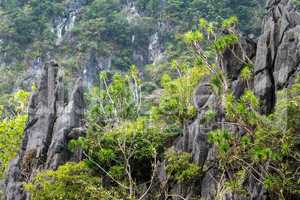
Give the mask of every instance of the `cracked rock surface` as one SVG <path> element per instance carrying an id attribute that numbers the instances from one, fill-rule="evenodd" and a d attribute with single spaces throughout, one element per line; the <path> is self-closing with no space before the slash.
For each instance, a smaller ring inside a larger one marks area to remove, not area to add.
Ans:
<path id="1" fill-rule="evenodd" d="M 275 95 L 276 91 L 290 85 L 296 75 L 299 74 L 300 56 L 300 14 L 293 4 L 291 0 L 269 0 L 267 4 L 267 13 L 263 20 L 263 32 L 258 41 L 257 49 L 257 53 L 255 65 L 255 91 L 257 96 L 259 96 L 263 103 L 262 112 L 265 113 L 270 113 L 275 105 L 276 99 Z"/>

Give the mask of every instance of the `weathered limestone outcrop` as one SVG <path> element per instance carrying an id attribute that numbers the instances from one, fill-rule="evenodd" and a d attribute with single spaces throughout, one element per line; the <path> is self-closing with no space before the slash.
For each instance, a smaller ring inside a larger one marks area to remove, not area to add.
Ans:
<path id="1" fill-rule="evenodd" d="M 219 62 L 224 67 L 226 74 L 230 81 L 230 86 L 236 98 L 240 97 L 246 87 L 245 82 L 241 79 L 240 74 L 244 62 L 251 59 L 254 64 L 254 68 L 255 78 L 246 86 L 254 89 L 256 94 L 260 99 L 262 103 L 261 108 L 262 113 L 268 114 L 273 111 L 276 101 L 276 91 L 280 90 L 291 85 L 295 77 L 300 74 L 300 14 L 293 4 L 291 0 L 269 0 L 267 3 L 267 12 L 263 22 L 263 34 L 259 37 L 258 44 L 249 39 L 242 39 L 241 45 L 235 45 L 224 52 L 223 57 Z M 215 149 L 208 141 L 208 133 L 219 126 L 224 120 L 224 114 L 217 102 L 219 102 L 218 97 L 213 93 L 209 83 L 205 79 L 198 87 L 195 93 L 194 101 L 198 112 L 197 119 L 191 123 L 188 129 L 175 145 L 178 151 L 184 151 L 192 153 L 193 160 L 202 167 L 203 175 L 199 183 L 195 185 L 193 191 L 197 196 L 201 196 L 201 200 L 214 200 L 217 191 L 217 183 L 222 175 L 218 172 L 217 167 L 218 161 L 215 156 Z M 222 199 L 227 200 L 261 200 L 268 199 L 266 192 L 261 184 L 256 181 L 253 176 L 244 183 L 251 195 L 248 197 L 241 197 L 235 194 L 229 193 L 223 195 Z M 218 111 L 215 121 L 208 123 L 205 120 L 205 114 L 209 108 Z M 231 126 L 229 128 L 235 132 L 241 131 L 237 127 Z M 186 190 L 180 190 L 183 197 L 191 193 L 185 193 Z"/>
<path id="2" fill-rule="evenodd" d="M 217 169 L 217 163 L 214 146 L 211 145 L 208 140 L 208 136 L 209 132 L 215 129 L 221 128 L 221 125 L 224 120 L 224 112 L 221 108 L 219 97 L 214 94 L 209 83 L 200 83 L 200 85 L 196 91 L 194 99 L 195 104 L 198 110 L 198 116 L 195 122 L 190 125 L 189 130 L 187 134 L 192 136 L 193 143 L 190 146 L 194 162 L 195 162 L 202 166 L 203 176 L 201 180 L 200 191 L 200 195 L 202 199 L 209 200 L 214 200 L 217 188 L 217 182 L 221 177 Z M 236 98 L 240 97 L 248 85 L 239 75 L 246 62 L 251 62 L 255 59 L 256 51 L 256 43 L 248 38 L 242 38 L 240 45 L 234 45 L 226 50 L 225 51 L 220 61 L 223 66 L 228 78 L 230 81 L 230 86 Z M 217 111 L 216 118 L 208 123 L 206 120 L 206 112 L 210 109 Z M 233 132 L 239 132 L 238 128 L 234 126 L 229 127 Z M 230 197 L 223 197 L 226 199 L 235 199 Z"/>
<path id="3" fill-rule="evenodd" d="M 55 62 L 51 62 L 44 67 L 39 87 L 37 92 L 33 94 L 30 100 L 29 111 L 29 119 L 26 127 L 21 149 L 19 155 L 10 163 L 5 184 L 5 200 L 22 200 L 29 199 L 29 195 L 23 190 L 23 184 L 32 179 L 35 174 L 40 170 L 45 169 L 55 169 L 60 165 L 71 160 L 79 160 L 81 156 L 72 154 L 67 148 L 68 140 L 79 134 L 74 134 L 74 130 L 79 128 L 81 133 L 85 132 L 80 127 L 82 124 L 84 104 L 83 97 L 83 89 L 81 80 L 78 80 L 68 100 L 63 84 L 63 80 L 61 75 L 59 67 Z"/>
<path id="4" fill-rule="evenodd" d="M 300 55 L 300 14 L 291 0 L 269 0 L 267 4 L 267 13 L 263 21 L 263 32 L 258 41 L 257 54 L 255 66 L 255 93 L 259 96 L 263 103 L 262 112 L 266 113 L 270 113 L 272 110 L 276 101 L 275 92 L 280 89 L 289 85 L 297 72 L 299 75 Z"/>
<path id="5" fill-rule="evenodd" d="M 190 196 L 201 196 L 201 199 L 206 200 L 214 200 L 217 188 L 217 181 L 221 176 L 218 172 L 216 162 L 217 164 L 215 149 L 208 140 L 208 135 L 212 130 L 220 128 L 222 123 L 224 120 L 224 112 L 222 109 L 220 97 L 214 93 L 210 82 L 210 78 L 203 79 L 195 91 L 194 98 L 194 104 L 198 112 L 197 118 L 192 122 L 190 124 L 182 137 L 177 140 L 174 146 L 175 149 L 180 152 L 188 152 L 192 154 L 193 161 L 199 165 L 202 169 L 203 175 L 200 180 L 196 182 L 193 186 L 186 186 L 182 185 L 172 186 L 172 190 L 174 193 L 182 195 L 183 197 Z M 256 50 L 256 44 L 254 41 L 247 38 L 242 38 L 241 43 L 233 46 L 225 51 L 220 61 L 230 81 L 230 86 L 237 98 L 241 96 L 247 85 L 246 82 L 241 79 L 239 75 L 246 62 L 252 62 L 255 60 Z M 215 119 L 208 121 L 207 118 L 207 112 L 210 110 L 216 111 L 216 115 Z M 235 131 L 240 131 L 235 127 L 229 127 Z M 230 200 L 233 198 L 228 198 L 226 199 Z"/>

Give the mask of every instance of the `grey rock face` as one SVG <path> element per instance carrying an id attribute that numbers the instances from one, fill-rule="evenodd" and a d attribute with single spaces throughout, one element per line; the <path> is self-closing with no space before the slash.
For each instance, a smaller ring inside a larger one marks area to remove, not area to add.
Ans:
<path id="1" fill-rule="evenodd" d="M 86 63 L 85 64 L 85 68 L 83 74 L 84 81 L 87 83 L 88 87 L 91 87 L 96 84 L 99 80 L 98 81 L 98 76 L 99 72 L 104 71 L 110 71 L 111 69 L 112 56 L 103 57 L 98 55 L 94 49 L 92 49 L 89 53 L 89 58 L 88 58 Z"/>
<path id="2" fill-rule="evenodd" d="M 270 113 L 272 110 L 276 101 L 275 92 L 280 89 L 288 85 L 291 77 L 299 68 L 300 58 L 300 14 L 296 9 L 291 0 L 269 0 L 267 4 L 267 13 L 263 21 L 263 33 L 260 37 L 258 42 L 256 62 L 255 65 L 255 91 L 257 96 L 259 96 L 263 104 L 262 109 L 262 113 Z"/>
<path id="3" fill-rule="evenodd" d="M 254 62 L 256 55 L 256 42 L 249 38 L 243 37 L 241 37 L 240 44 L 236 44 L 234 45 L 230 48 L 225 49 L 223 53 L 222 58 L 219 62 L 224 68 L 226 75 L 231 83 L 231 87 L 236 97 L 240 97 L 247 86 L 247 83 L 240 78 L 240 74 L 246 63 L 251 64 Z"/>
<path id="4" fill-rule="evenodd" d="M 29 119 L 26 128 L 21 150 L 18 156 L 10 163 L 5 184 L 5 200 L 18 200 L 29 199 L 29 195 L 23 191 L 23 184 L 31 180 L 39 170 L 46 169 L 55 169 L 60 165 L 73 159 L 81 159 L 74 156 L 67 148 L 67 144 L 73 129 L 79 128 L 82 124 L 84 104 L 83 99 L 83 89 L 81 80 L 78 80 L 75 86 L 68 102 L 63 85 L 62 78 L 59 74 L 60 72 L 59 67 L 56 63 L 52 62 L 45 65 L 39 87 L 37 92 L 31 96 L 29 107 Z"/>
<path id="5" fill-rule="evenodd" d="M 210 83 L 210 79 L 208 78 L 203 79 L 195 90 L 194 99 L 194 104 L 198 112 L 197 118 L 192 122 L 188 124 L 182 137 L 178 139 L 174 145 L 175 150 L 182 152 L 188 152 L 192 154 L 193 161 L 202 167 L 203 175 L 199 181 L 193 185 L 188 186 L 184 185 L 171 186 L 171 191 L 174 191 L 184 197 L 193 196 L 201 196 L 201 199 L 206 200 L 214 200 L 217 189 L 217 180 L 221 177 L 219 176 L 216 164 L 217 163 L 215 151 L 215 147 L 209 143 L 208 138 L 209 132 L 222 126 L 220 122 L 224 121 L 224 112 L 221 108 L 219 96 L 214 93 Z M 222 60 L 220 60 L 232 83 L 231 87 L 232 87 L 237 96 L 243 93 L 246 84 L 239 77 L 240 72 L 244 65 L 245 60 L 250 59 L 254 59 L 255 55 L 256 46 L 255 42 L 244 38 L 241 45 L 233 45 L 231 49 L 227 49 L 224 53 Z M 216 117 L 211 120 L 207 120 L 207 112 L 211 110 L 216 111 Z"/>
<path id="6" fill-rule="evenodd" d="M 177 151 L 182 152 L 182 151 L 191 153 L 193 161 L 202 167 L 203 175 L 200 181 L 192 186 L 192 191 L 185 188 L 182 185 L 171 188 L 183 196 L 187 196 L 192 195 L 201 196 L 201 199 L 206 200 L 214 200 L 217 189 L 217 182 L 221 176 L 218 172 L 216 163 L 217 163 L 215 151 L 216 151 L 215 147 L 209 143 L 208 138 L 209 132 L 217 128 L 221 128 L 221 124 L 224 120 L 224 112 L 221 108 L 219 96 L 214 93 L 210 84 L 210 79 L 208 78 L 202 80 L 198 87 L 196 88 L 194 96 L 194 104 L 198 112 L 197 118 L 193 122 L 189 124 L 184 133 L 183 137 L 179 138 L 174 146 Z M 225 50 L 223 56 L 219 62 L 222 64 L 228 77 L 232 81 L 230 86 L 234 92 L 235 96 L 238 97 L 242 94 L 246 87 L 245 81 L 242 80 L 239 76 L 240 72 L 244 66 L 245 62 L 254 60 L 256 53 L 256 43 L 252 40 L 243 38 L 241 44 L 242 45 L 234 45 L 229 49 Z M 207 120 L 207 112 L 211 110 L 216 111 L 216 117 L 210 121 Z M 234 198 L 223 197 L 226 199 L 230 200 Z"/>
<path id="7" fill-rule="evenodd" d="M 258 41 L 257 45 L 249 39 L 242 39 L 241 45 L 234 45 L 231 49 L 226 49 L 221 60 L 219 62 L 224 68 L 227 76 L 230 80 L 230 87 L 237 99 L 243 93 L 247 86 L 254 89 L 256 94 L 260 99 L 262 103 L 261 112 L 267 114 L 273 111 L 276 101 L 276 91 L 288 87 L 292 84 L 294 79 L 300 74 L 300 14 L 296 9 L 290 0 L 269 0 L 267 4 L 267 13 L 263 22 L 263 32 Z M 178 151 L 184 151 L 192 153 L 193 161 L 202 166 L 203 176 L 200 182 L 195 187 L 200 187 L 200 195 L 202 200 L 212 200 L 216 199 L 217 187 L 217 183 L 222 175 L 217 169 L 218 160 L 216 159 L 214 146 L 210 145 L 207 138 L 209 131 L 219 127 L 217 122 L 221 123 L 225 120 L 223 111 L 219 109 L 217 104 L 218 100 L 210 88 L 208 82 L 204 81 L 198 87 L 195 94 L 194 103 L 198 111 L 197 119 L 191 123 L 181 139 L 175 144 Z M 217 199 L 232 200 L 264 200 L 268 198 L 265 190 L 261 184 L 256 181 L 254 177 L 250 177 L 244 184 L 251 195 L 248 197 L 241 197 L 233 193 L 227 193 Z M 254 62 L 254 71 L 255 75 L 254 79 L 245 85 L 245 82 L 241 79 L 240 74 L 243 64 L 248 58 Z M 205 119 L 205 113 L 211 108 L 218 111 L 215 121 L 208 123 Z M 241 131 L 236 127 L 228 127 L 234 132 Z"/>
<path id="8" fill-rule="evenodd" d="M 76 19 L 79 12 L 83 5 L 84 6 L 88 1 L 86 0 L 73 0 L 68 2 L 65 6 L 63 16 L 57 16 L 53 17 L 53 25 L 52 32 L 55 33 L 56 37 L 56 45 L 60 45 L 63 41 L 65 39 L 70 39 L 71 31 L 75 24 Z"/>
<path id="9" fill-rule="evenodd" d="M 252 60 L 255 58 L 256 54 L 256 43 L 252 40 L 251 39 L 242 37 L 240 42 L 242 43 L 233 45 L 231 48 L 225 49 L 222 60 L 219 62 L 223 64 L 226 73 L 228 77 L 231 81 L 234 81 L 238 79 L 241 71 L 244 65 L 244 63 L 247 59 Z"/>

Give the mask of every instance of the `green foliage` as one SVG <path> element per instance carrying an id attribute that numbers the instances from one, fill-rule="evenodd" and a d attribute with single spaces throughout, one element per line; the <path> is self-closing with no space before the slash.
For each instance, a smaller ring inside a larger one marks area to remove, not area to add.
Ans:
<path id="1" fill-rule="evenodd" d="M 223 75 L 221 71 L 222 70 L 218 70 L 217 69 L 216 74 L 212 75 L 210 81 L 210 83 L 215 94 L 221 95 L 219 94 L 223 93 L 223 88 L 224 86 L 222 81 L 220 77 L 223 77 Z"/>
<path id="2" fill-rule="evenodd" d="M 0 172 L 2 177 L 7 166 L 9 161 L 14 158 L 19 150 L 20 145 L 23 135 L 24 128 L 27 121 L 27 115 L 19 115 L 11 119 L 5 119 L 1 121 L 0 122 L 0 147 L 1 151 L 0 155 L 1 165 Z"/>
<path id="3" fill-rule="evenodd" d="M 227 94 L 226 99 L 225 108 L 227 117 L 230 121 L 236 119 L 240 123 L 253 125 L 259 122 L 261 119 L 257 111 L 259 106 L 259 102 L 258 100 L 252 91 L 248 90 L 247 89 L 244 94 L 239 100 L 240 101 L 235 101 L 235 97 L 231 94 Z"/>
<path id="4" fill-rule="evenodd" d="M 199 177 L 200 171 L 200 167 L 192 162 L 191 160 L 192 160 L 191 154 L 184 152 L 176 152 L 173 150 L 168 150 L 165 155 L 166 161 L 166 170 L 167 174 L 170 178 L 175 180 L 178 183 L 190 183 L 198 177 Z"/>
<path id="5" fill-rule="evenodd" d="M 105 71 L 99 74 L 100 84 L 98 87 L 94 87 L 89 97 L 90 101 L 90 107 L 89 118 L 93 119 L 93 123 L 90 125 L 97 124 L 101 124 L 105 126 L 107 124 L 114 124 L 126 119 L 135 119 L 139 114 L 141 106 L 141 81 L 139 77 L 139 73 L 136 67 L 132 66 L 130 70 L 126 75 L 122 75 L 119 73 L 113 74 L 111 83 L 109 83 L 109 74 Z"/>
<path id="6" fill-rule="evenodd" d="M 252 77 L 253 73 L 252 75 L 252 68 L 254 68 L 250 65 L 248 64 L 244 66 L 240 74 L 241 78 L 245 81 L 249 81 Z"/>
<path id="7" fill-rule="evenodd" d="M 201 34 L 201 32 L 197 30 L 198 31 L 193 31 L 187 32 L 184 36 L 184 41 L 187 43 L 192 43 L 200 41 L 202 41 L 204 37 L 203 34 L 202 32 Z"/>
<path id="8" fill-rule="evenodd" d="M 117 0 L 96 0 L 92 1 L 82 9 L 81 15 L 79 20 L 72 31 L 77 39 L 80 43 L 76 44 L 78 48 L 81 52 L 88 53 L 93 50 L 98 56 L 112 56 L 112 67 L 116 69 L 125 70 L 133 63 L 134 59 L 133 60 L 134 49 L 147 48 L 149 40 L 144 38 L 149 38 L 154 31 L 154 25 L 153 23 L 154 19 L 147 17 L 140 16 L 135 18 L 131 21 L 127 19 L 127 11 L 124 10 L 124 2 Z M 71 42 L 69 45 L 73 45 Z"/>
<path id="9" fill-rule="evenodd" d="M 210 72 L 211 80 L 211 86 L 213 90 L 217 95 L 221 97 L 222 105 L 224 104 L 226 94 L 229 89 L 229 81 L 226 75 L 225 68 L 220 60 L 223 60 L 223 54 L 226 49 L 231 49 L 234 45 L 239 44 L 240 39 L 238 31 L 234 28 L 238 20 L 236 17 L 230 17 L 224 20 L 220 23 L 210 22 L 205 19 L 201 18 L 199 21 L 197 29 L 195 31 L 186 33 L 183 37 L 183 39 L 189 46 L 192 50 L 192 55 L 196 56 L 195 61 L 200 64 Z"/>
<path id="10" fill-rule="evenodd" d="M 222 28 L 227 29 L 232 27 L 238 24 L 238 18 L 236 16 L 233 16 L 229 17 L 230 18 L 224 20 L 222 24 Z"/>
<path id="11" fill-rule="evenodd" d="M 123 120 L 116 126 L 110 129 L 103 127 L 102 131 L 95 132 L 91 127 L 86 138 L 81 138 L 78 140 L 71 142 L 71 146 L 76 147 L 80 146 L 87 153 L 88 157 L 87 161 L 92 169 L 99 170 L 111 179 L 118 187 L 111 189 L 113 190 L 125 190 L 125 194 L 121 197 L 130 196 L 130 198 L 134 198 L 133 192 L 137 192 L 135 188 L 141 180 L 147 181 L 151 171 L 156 169 L 151 169 L 151 167 L 156 165 L 156 159 L 164 150 L 164 145 L 166 140 L 169 136 L 163 129 L 164 124 L 146 117 L 141 117 L 130 121 Z M 144 172 L 145 168 L 150 169 L 146 175 Z M 112 124 L 106 125 L 110 127 Z"/>
<path id="12" fill-rule="evenodd" d="M 98 152 L 93 156 L 103 165 L 101 166 L 112 167 L 113 162 L 118 165 L 124 164 L 126 158 L 131 158 L 137 162 L 142 161 L 153 158 L 157 153 L 163 149 L 164 140 L 166 139 L 167 135 L 160 131 L 160 126 L 152 122 L 145 118 L 139 118 L 135 121 L 131 122 L 125 122 L 121 124 L 117 127 L 109 131 L 96 136 L 91 132 L 86 141 L 90 144 L 89 147 L 92 152 Z"/>
<path id="13" fill-rule="evenodd" d="M 15 94 L 13 100 L 15 106 L 16 112 L 21 113 L 25 111 L 26 111 L 28 105 L 28 101 L 29 99 L 30 93 L 23 90 L 18 90 Z"/>
<path id="14" fill-rule="evenodd" d="M 235 192 L 233 193 L 238 194 L 245 197 L 248 195 L 249 195 L 247 190 L 244 188 L 243 187 L 243 183 L 245 182 L 247 175 L 247 171 L 245 170 L 241 170 L 237 172 L 233 175 L 236 177 L 233 177 L 229 180 L 224 183 L 225 189 L 226 187 L 226 192 Z"/>
<path id="15" fill-rule="evenodd" d="M 50 30 L 50 17 L 57 15 L 61 15 L 63 10 L 62 9 L 62 5 L 61 1 L 52 1 L 43 0 L 41 1 L 37 0 L 33 0 L 26 4 L 20 5 L 15 7 L 9 6 L 8 10 L 5 14 L 10 20 L 8 21 L 10 29 L 9 31 L 13 33 L 12 41 L 17 43 L 21 48 L 25 47 L 29 44 L 33 44 L 35 40 L 36 41 L 45 41 L 49 42 L 54 37 Z M 6 31 L 2 30 L 0 31 Z"/>
<path id="16" fill-rule="evenodd" d="M 167 139 L 186 130 L 188 122 L 196 116 L 196 110 L 192 101 L 194 90 L 204 76 L 211 75 L 211 85 L 215 93 L 225 97 L 224 107 L 227 123 L 238 128 L 241 135 L 225 128 L 213 131 L 208 135 L 209 142 L 214 143 L 221 160 L 219 168 L 234 172 L 232 178 L 225 183 L 225 187 L 231 191 L 246 195 L 242 184 L 250 175 L 254 175 L 269 191 L 277 193 L 299 193 L 299 174 L 291 162 L 300 160 L 297 147 L 300 143 L 296 134 L 299 130 L 300 115 L 299 102 L 299 83 L 287 90 L 280 92 L 275 112 L 269 116 L 264 116 L 259 113 L 259 101 L 249 89 L 237 100 L 231 92 L 224 73 L 215 62 L 215 56 L 221 54 L 228 47 L 239 42 L 239 36 L 234 30 L 239 20 L 243 31 L 258 30 L 256 20 L 249 20 L 254 16 L 260 16 L 260 6 L 253 0 L 193 0 L 189 1 L 167 0 L 162 5 L 160 0 L 135 0 L 139 15 L 131 21 L 127 19 L 124 1 L 118 0 L 90 0 L 84 5 L 77 16 L 75 26 L 71 33 L 73 40 L 67 41 L 55 50 L 63 55 L 68 54 L 69 59 L 62 62 L 66 68 L 77 67 L 87 62 L 81 57 L 91 53 L 94 57 L 111 56 L 113 68 L 126 69 L 133 63 L 136 52 L 144 54 L 149 45 L 149 37 L 155 33 L 159 34 L 160 42 L 164 44 L 168 59 L 181 55 L 176 61 L 170 63 L 171 68 L 156 71 L 159 75 L 163 74 L 160 83 L 163 89 L 159 104 L 150 110 L 148 106 L 141 111 L 143 101 L 141 88 L 142 84 L 136 67 L 132 66 L 127 74 L 119 73 L 111 74 L 104 72 L 99 75 L 99 85 L 95 87 L 89 95 L 90 106 L 88 114 L 89 133 L 86 138 L 80 138 L 69 143 L 71 149 L 81 147 L 86 155 L 88 165 L 69 163 L 61 167 L 56 171 L 43 171 L 26 187 L 32 194 L 33 199 L 124 199 L 137 197 L 137 189 L 130 190 L 140 184 L 138 180 L 143 176 L 142 184 L 148 183 L 157 163 L 157 158 L 163 157 Z M 8 63 L 15 57 L 21 60 L 25 57 L 34 58 L 48 51 L 53 53 L 55 37 L 51 30 L 53 18 L 63 15 L 63 8 L 69 1 L 49 1 L 45 0 L 19 1 L 14 0 L 1 3 L 0 21 L 0 50 Z M 0 123 L 1 174 L 5 169 L 8 161 L 16 155 L 27 117 L 23 112 L 27 105 L 28 94 L 21 90 L 12 101 L 15 117 L 3 112 L 4 119 Z M 175 183 L 191 183 L 201 174 L 200 167 L 191 162 L 191 154 L 169 151 L 164 154 L 167 162 L 167 174 Z M 19 69 L 1 79 L 0 91 L 10 92 L 13 78 L 19 71 L 24 70 L 24 65 L 21 61 L 14 67 Z M 191 59 L 191 54 L 183 52 L 182 42 L 174 42 L 180 34 L 193 28 L 183 36 L 183 41 L 196 49 L 197 59 Z M 247 82 L 252 79 L 252 66 L 245 64 L 240 77 Z M 110 179 L 117 187 L 103 188 L 100 176 Z M 206 114 L 206 122 L 212 121 L 216 116 L 217 111 L 209 110 Z M 226 29 L 229 33 L 225 35 L 220 35 L 220 29 Z M 122 195 L 115 191 L 125 191 Z M 168 64 L 162 63 L 163 68 Z M 228 17 L 234 15 L 238 17 Z"/>
<path id="17" fill-rule="evenodd" d="M 176 122 L 182 125 L 184 121 L 192 118 L 196 115 L 196 110 L 191 99 L 194 93 L 194 89 L 198 84 L 201 79 L 208 73 L 203 67 L 197 66 L 196 67 L 179 69 L 181 68 L 176 68 L 180 76 L 172 80 L 169 75 L 164 75 L 162 78 L 163 94 L 160 99 L 159 109 L 164 118 L 166 118 L 171 121 Z"/>
<path id="18" fill-rule="evenodd" d="M 103 188 L 101 184 L 101 179 L 98 177 L 93 176 L 93 175 L 83 161 L 80 163 L 68 163 L 60 167 L 55 171 L 49 170 L 41 172 L 29 183 L 25 185 L 25 189 L 31 193 L 31 198 L 34 200 L 46 200 L 59 199 L 78 200 L 76 199 L 85 200 L 100 200 L 104 199 L 119 200 L 124 199 L 119 196 L 116 191 L 109 191 Z"/>
<path id="19" fill-rule="evenodd" d="M 19 150 L 26 122 L 27 122 L 27 116 L 26 111 L 29 93 L 22 90 L 19 90 L 11 100 L 11 109 L 15 111 L 11 117 L 10 114 L 4 107 L 0 106 L 0 115 L 2 118 L 0 121 L 0 159 L 1 163 L 0 168 L 0 176 L 2 177 L 7 166 L 10 160 L 15 157 Z"/>
<path id="20" fill-rule="evenodd" d="M 209 142 L 216 144 L 219 150 L 220 154 L 224 154 L 223 155 L 227 153 L 230 147 L 231 138 L 231 134 L 225 129 L 223 130 L 217 130 L 210 132 L 208 138 Z"/>
<path id="21" fill-rule="evenodd" d="M 236 44 L 239 40 L 239 39 L 238 35 L 234 34 L 226 34 L 228 35 L 223 35 L 217 38 L 217 40 L 215 40 L 213 44 L 215 50 L 219 52 L 223 52 L 225 49 L 231 45 Z"/>
<path id="22" fill-rule="evenodd" d="M 209 109 L 205 114 L 205 119 L 206 123 L 208 123 L 215 119 L 217 115 L 217 114 L 213 109 Z"/>
<path id="23" fill-rule="evenodd" d="M 293 0 L 293 2 L 297 7 L 298 9 L 300 6 L 300 1 L 298 0 Z"/>
<path id="24" fill-rule="evenodd" d="M 137 189 L 138 185 L 147 181 L 151 178 L 151 172 L 156 170 L 158 156 L 164 152 L 164 145 L 169 136 L 168 129 L 165 129 L 166 123 L 158 117 L 156 113 L 152 112 L 146 115 L 140 112 L 140 107 L 143 102 L 141 87 L 142 83 L 139 77 L 139 73 L 133 65 L 127 74 L 121 74 L 117 73 L 112 76 L 105 72 L 101 73 L 99 77 L 101 84 L 89 98 L 91 103 L 89 114 L 89 127 L 87 136 L 70 142 L 69 147 L 73 150 L 80 146 L 84 150 L 90 167 L 96 171 L 98 170 L 113 181 L 117 185 L 119 189 L 125 190 L 130 198 L 136 197 L 138 192 Z M 145 175 L 144 169 L 150 169 Z"/>
<path id="25" fill-rule="evenodd" d="M 204 18 L 210 21 L 220 22 L 232 15 L 236 15 L 241 23 L 241 27 L 243 31 L 248 31 L 252 29 L 257 29 L 259 25 L 256 20 L 252 20 L 255 16 L 259 16 L 262 11 L 264 5 L 255 1 L 251 0 L 230 0 L 226 1 L 212 0 L 194 0 L 188 1 L 170 0 L 166 2 L 165 15 L 169 17 L 172 24 L 173 23 L 179 24 L 184 27 L 183 23 L 190 21 L 195 22 L 195 19 Z M 180 15 L 177 13 L 181 13 Z"/>
<path id="26" fill-rule="evenodd" d="M 195 29 L 194 23 L 198 23 L 198 18 L 204 18 L 210 21 L 219 22 L 232 15 L 236 15 L 239 20 L 243 24 L 241 28 L 247 31 L 254 29 L 259 29 L 257 25 L 253 26 L 248 21 L 261 23 L 259 19 L 252 20 L 253 16 L 260 16 L 262 6 L 258 5 L 255 0 L 240 1 L 232 0 L 225 1 L 211 0 L 196 0 L 186 1 L 170 0 L 166 1 L 156 0 L 134 0 L 128 5 L 128 1 L 118 0 L 98 0 L 80 1 L 80 8 L 76 14 L 76 19 L 72 31 L 65 27 L 62 31 L 64 39 L 60 44 L 56 43 L 57 36 L 55 32 L 59 21 L 69 17 L 66 24 L 70 22 L 70 8 L 73 1 L 65 0 L 38 0 L 26 1 L 4 0 L 0 6 L 0 40 L 0 53 L 1 57 L 10 70 L 18 68 L 13 64 L 19 62 L 24 66 L 32 65 L 33 60 L 39 58 L 43 60 L 48 52 L 56 60 L 67 60 L 62 62 L 66 71 L 76 74 L 81 73 L 80 66 L 95 65 L 98 58 L 112 58 L 110 68 L 126 71 L 131 64 L 135 63 L 142 67 L 153 62 L 148 57 L 148 50 L 151 36 L 155 34 L 159 36 L 159 43 L 164 50 L 164 57 L 168 60 L 177 57 L 189 57 L 182 42 L 177 40 L 178 36 L 188 30 Z M 3 81 L 3 87 L 11 89 L 13 85 L 20 85 L 11 81 Z M 19 77 L 27 68 L 16 70 Z M 202 37 L 198 31 L 193 31 L 196 38 Z M 131 11 L 131 3 L 135 5 L 136 13 Z M 160 64 L 166 67 L 166 60 L 162 59 Z M 207 24 L 210 28 L 212 23 Z M 2 86 L 1 82 L 0 91 Z"/>
<path id="27" fill-rule="evenodd" d="M 0 100 L 0 104 L 2 105 L 6 105 L 10 103 L 9 100 L 10 98 L 7 96 L 12 96 L 13 90 L 15 88 L 13 88 L 16 83 L 17 80 L 16 77 L 20 76 L 19 72 L 23 70 L 24 70 L 25 66 L 18 62 L 12 67 L 4 67 L 4 66 L 0 68 L 0 73 L 6 75 L 1 76 L 0 79 L 0 94 L 1 92 Z"/>
<path id="28" fill-rule="evenodd" d="M 82 18 L 79 22 L 75 27 L 73 31 L 75 35 L 79 40 L 84 42 L 80 44 L 80 49 L 84 51 L 88 50 L 88 47 L 92 47 L 92 49 L 96 49 L 97 51 L 101 51 L 101 48 L 105 50 L 105 52 L 99 52 L 104 55 L 109 54 L 114 50 L 112 44 L 121 45 L 128 45 L 128 38 L 125 38 L 129 32 L 129 25 L 125 18 L 121 16 L 121 4 L 119 0 L 110 1 L 106 0 L 94 0 L 91 4 L 86 6 L 83 13 Z M 120 32 L 121 29 L 124 32 Z M 110 11 L 114 10 L 114 12 Z"/>
<path id="29" fill-rule="evenodd" d="M 264 187 L 273 194 L 277 194 L 282 198 L 290 194 L 299 194 L 300 190 L 298 186 L 298 178 L 300 174 L 293 164 L 299 157 L 299 150 L 296 146 L 300 143 L 297 134 L 300 126 L 299 122 L 300 104 L 300 91 L 299 82 L 296 82 L 291 88 L 278 92 L 278 98 L 274 113 L 268 116 L 261 115 L 258 111 L 259 103 L 257 99 L 251 91 L 246 91 L 241 98 L 237 100 L 232 95 L 228 94 L 225 108 L 226 112 L 226 117 L 232 125 L 236 125 L 245 133 L 242 137 L 237 134 L 231 133 L 231 137 L 228 137 L 228 131 L 225 129 L 213 131 L 210 136 L 210 141 L 216 145 L 219 153 L 222 165 L 221 167 L 227 170 L 236 171 L 230 166 L 240 166 L 240 170 L 252 169 L 248 172 L 248 176 L 253 175 L 257 176 L 259 180 L 264 183 Z"/>

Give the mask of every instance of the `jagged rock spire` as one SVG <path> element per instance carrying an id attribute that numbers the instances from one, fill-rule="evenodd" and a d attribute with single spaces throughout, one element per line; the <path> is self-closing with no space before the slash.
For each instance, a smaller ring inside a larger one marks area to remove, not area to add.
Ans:
<path id="1" fill-rule="evenodd" d="M 73 154 L 67 148 L 67 144 L 73 129 L 77 129 L 81 127 L 82 123 L 84 108 L 82 80 L 78 79 L 68 102 L 63 83 L 63 78 L 60 74 L 61 71 L 56 63 L 53 61 L 45 65 L 39 85 L 38 90 L 31 97 L 29 105 L 29 119 L 24 134 L 21 150 L 18 156 L 10 163 L 5 184 L 5 200 L 18 200 L 29 199 L 29 195 L 23 191 L 23 184 L 31 180 L 39 170 L 46 169 L 55 169 L 60 165 L 68 161 L 75 159 Z"/>
<path id="2" fill-rule="evenodd" d="M 265 113 L 270 113 L 274 107 L 276 100 L 275 92 L 280 89 L 289 85 L 297 74 L 299 74 L 300 56 L 300 14 L 291 0 L 269 0 L 267 3 L 267 13 L 263 20 L 263 26 L 262 28 L 263 32 L 258 41 L 257 54 L 255 65 L 255 93 L 259 96 L 263 103 L 262 112 Z"/>

